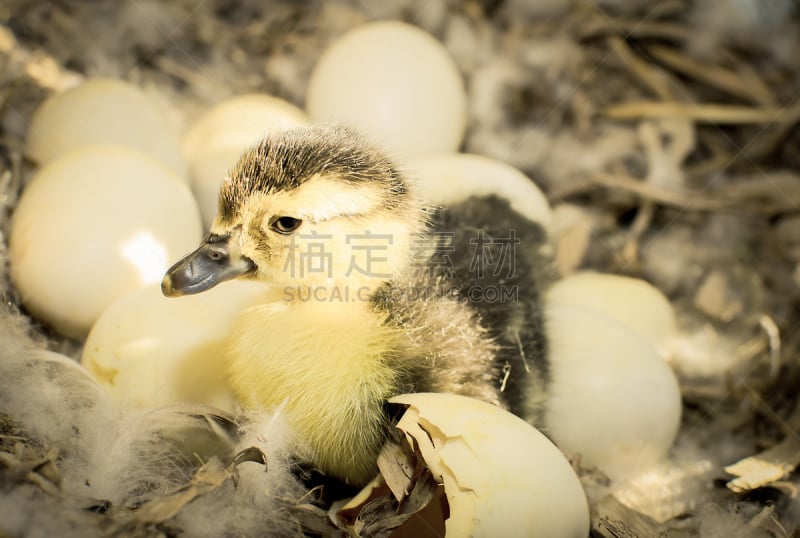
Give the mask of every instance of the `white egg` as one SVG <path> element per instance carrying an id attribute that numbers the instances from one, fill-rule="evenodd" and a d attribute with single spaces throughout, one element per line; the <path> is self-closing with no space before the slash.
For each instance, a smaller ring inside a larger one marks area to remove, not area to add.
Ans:
<path id="1" fill-rule="evenodd" d="M 161 164 L 144 154 L 118 146 L 96 146 L 76 151 L 40 169 L 23 192 L 12 218 L 10 240 L 11 276 L 28 311 L 67 336 L 83 337 L 104 309 L 119 297 L 153 282 L 159 282 L 171 263 L 196 246 L 202 234 L 199 212 L 188 186 Z"/>
<path id="2" fill-rule="evenodd" d="M 287 101 L 265 94 L 246 94 L 231 99 L 215 106 L 194 123 L 184 139 L 184 152 L 189 163 L 193 190 L 197 198 L 204 224 L 209 227 L 216 214 L 219 189 L 227 173 L 236 163 L 244 150 L 259 142 L 272 131 L 291 128 L 308 123 L 303 111 Z"/>
<path id="3" fill-rule="evenodd" d="M 580 272 L 568 276 L 556 282 L 548 289 L 545 301 L 550 305 L 570 305 L 594 310 L 612 318 L 636 331 L 655 347 L 663 355 L 667 355 L 670 341 L 676 333 L 676 318 L 671 303 L 656 287 L 641 279 L 611 274 L 602 274 L 591 272 Z"/>
<path id="4" fill-rule="evenodd" d="M 551 385 L 545 415 L 548 434 L 560 448 L 569 454 L 579 453 L 585 462 L 594 465 L 611 477 L 625 477 L 655 463 L 664 456 L 673 443 L 679 427 L 681 412 L 681 395 L 675 375 L 650 344 L 634 330 L 598 312 L 569 305 L 549 305 L 545 311 L 550 348 Z"/>
<path id="5" fill-rule="evenodd" d="M 234 397 L 226 381 L 224 371 L 225 341 L 236 318 L 245 309 L 263 301 L 270 288 L 258 281 L 237 280 L 224 283 L 202 294 L 173 298 L 164 297 L 158 284 L 154 284 L 118 300 L 102 313 L 90 332 L 83 349 L 82 364 L 123 405 L 137 407 L 153 407 L 182 402 L 209 405 L 229 411 L 234 411 Z"/>
<path id="6" fill-rule="evenodd" d="M 408 404 L 409 408 L 398 423 L 398 428 L 405 432 L 409 443 L 415 442 L 434 477 L 443 483 L 449 506 L 450 516 L 445 523 L 447 536 L 495 537 L 499 536 L 586 537 L 589 531 L 589 515 L 586 499 L 578 478 L 562 453 L 542 434 L 523 420 L 495 406 L 467 397 L 450 394 L 417 393 L 391 397 L 390 402 Z"/>
<path id="7" fill-rule="evenodd" d="M 503 162 L 487 157 L 471 154 L 453 153 L 428 156 L 410 160 L 405 164 L 410 175 L 417 181 L 422 196 L 428 201 L 437 205 L 451 205 L 462 201 L 471 196 L 484 196 L 495 194 L 508 200 L 512 208 L 530 220 L 539 223 L 548 231 L 551 224 L 551 212 L 549 204 L 545 196 L 532 180 L 519 170 Z"/>
<path id="8" fill-rule="evenodd" d="M 42 166 L 74 150 L 88 146 L 117 144 L 142 151 L 162 163 L 183 179 L 187 179 L 187 168 L 182 155 L 179 136 L 166 119 L 163 111 L 136 86 L 120 80 L 99 78 L 88 80 L 78 86 L 49 97 L 35 112 L 27 135 L 26 154 Z"/>
<path id="9" fill-rule="evenodd" d="M 347 33 L 332 44 L 324 53 L 312 72 L 306 96 L 306 107 L 312 120 L 341 123 L 363 130 L 376 142 L 402 158 L 420 155 L 457 151 L 466 125 L 466 97 L 462 78 L 455 64 L 444 47 L 432 36 L 419 28 L 397 21 L 384 21 L 365 24 Z"/>

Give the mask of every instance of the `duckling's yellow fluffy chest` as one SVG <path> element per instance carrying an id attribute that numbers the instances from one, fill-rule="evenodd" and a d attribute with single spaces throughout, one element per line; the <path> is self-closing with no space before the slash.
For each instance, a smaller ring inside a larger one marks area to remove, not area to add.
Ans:
<path id="1" fill-rule="evenodd" d="M 355 483 L 364 483 L 375 474 L 375 458 L 383 440 L 385 424 L 383 401 L 394 393 L 398 383 L 398 371 L 390 365 L 399 341 L 397 331 L 385 324 L 385 315 L 375 310 L 365 301 L 346 303 L 338 302 L 296 301 L 262 304 L 245 312 L 236 325 L 229 344 L 227 368 L 229 379 L 242 404 L 248 407 L 272 409 L 285 402 L 285 412 L 296 437 L 300 452 L 324 472 Z"/>

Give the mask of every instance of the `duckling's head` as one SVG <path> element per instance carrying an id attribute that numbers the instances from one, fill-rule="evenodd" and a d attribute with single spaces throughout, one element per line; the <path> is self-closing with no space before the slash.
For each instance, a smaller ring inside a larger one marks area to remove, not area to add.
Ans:
<path id="1" fill-rule="evenodd" d="M 414 238 L 425 230 L 424 212 L 407 181 L 388 158 L 350 129 L 314 125 L 273 134 L 244 153 L 221 188 L 217 216 L 208 235 L 199 247 L 168 270 L 162 284 L 164 294 L 170 296 L 198 293 L 229 279 L 244 276 L 254 277 L 279 285 L 302 288 L 352 286 L 373 290 L 409 267 Z"/>

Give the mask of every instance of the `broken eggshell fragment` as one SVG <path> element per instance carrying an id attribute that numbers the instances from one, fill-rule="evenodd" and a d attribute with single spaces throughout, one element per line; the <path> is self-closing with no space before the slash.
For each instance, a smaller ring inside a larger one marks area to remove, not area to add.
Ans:
<path id="1" fill-rule="evenodd" d="M 586 499 L 579 480 L 564 455 L 542 434 L 523 420 L 496 406 L 460 395 L 429 393 L 417 393 L 395 396 L 388 401 L 409 406 L 397 425 L 411 445 L 416 444 L 432 475 L 444 485 L 450 514 L 445 523 L 447 536 L 533 536 L 586 537 L 589 531 L 589 515 Z"/>

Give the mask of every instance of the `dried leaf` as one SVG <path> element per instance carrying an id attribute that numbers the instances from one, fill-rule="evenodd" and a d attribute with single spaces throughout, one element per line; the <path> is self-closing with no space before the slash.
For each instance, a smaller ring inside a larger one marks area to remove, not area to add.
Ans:
<path id="1" fill-rule="evenodd" d="M 238 487 L 240 476 L 238 466 L 243 463 L 248 462 L 252 462 L 260 464 L 264 466 L 264 473 L 268 470 L 266 454 L 258 447 L 253 446 L 240 451 L 232 458 L 233 477 L 234 485 Z"/>
<path id="2" fill-rule="evenodd" d="M 378 457 L 378 467 L 387 485 L 394 495 L 395 499 L 400 503 L 407 496 L 412 486 L 412 479 L 414 472 L 414 464 L 410 455 L 406 449 L 400 444 L 391 440 L 385 443 Z"/>
<path id="3" fill-rule="evenodd" d="M 755 528 L 760 528 L 765 530 L 775 537 L 786 538 L 790 536 L 786 529 L 780 524 L 776 518 L 775 511 L 775 505 L 766 506 L 755 516 L 748 522 L 748 526 Z"/>
<path id="4" fill-rule="evenodd" d="M 746 458 L 732 465 L 725 467 L 727 473 L 738 476 L 727 484 L 728 488 L 735 492 L 739 493 L 766 486 L 783 478 L 800 464 L 800 439 L 792 435 L 777 445 L 757 455 Z"/>
<path id="5" fill-rule="evenodd" d="M 215 412 L 205 411 L 199 414 L 193 415 L 196 419 L 200 420 L 206 423 L 210 430 L 215 433 L 218 437 L 234 442 L 238 435 L 238 426 L 234 417 L 219 410 L 215 410 Z"/>
<path id="6" fill-rule="evenodd" d="M 376 499 L 387 495 L 390 491 L 384 480 L 382 475 L 378 475 L 361 490 L 357 495 L 350 499 L 333 503 L 329 512 L 330 518 L 336 525 L 344 530 L 350 529 L 355 523 L 361 511 L 367 504 Z"/>
<path id="7" fill-rule="evenodd" d="M 710 273 L 706 278 L 697 291 L 694 301 L 695 306 L 704 313 L 710 316 L 725 322 L 730 322 L 741 313 L 744 307 L 742 302 L 731 289 L 730 283 L 726 274 L 722 270 L 717 270 Z"/>
<path id="8" fill-rule="evenodd" d="M 419 454 L 412 451 L 396 430 L 396 434 L 385 443 L 378 460 L 380 474 L 352 499 L 343 505 L 332 507 L 330 512 L 332 521 L 340 528 L 356 536 L 417 536 L 420 529 L 436 529 L 436 534 L 444 534 L 444 520 L 449 512 L 443 487 L 436 481 Z"/>
<path id="9" fill-rule="evenodd" d="M 267 456 L 260 448 L 253 446 L 241 451 L 234 456 L 233 465 L 237 466 L 242 463 L 247 462 L 255 462 L 264 465 L 266 472 L 267 462 Z"/>
<path id="10" fill-rule="evenodd" d="M 598 535 L 607 538 L 625 538 L 656 537 L 666 536 L 665 529 L 654 520 L 643 514 L 629 508 L 612 495 L 608 495 L 597 502 L 592 508 L 593 531 Z"/>
<path id="11" fill-rule="evenodd" d="M 393 499 L 387 495 L 373 500 L 365 505 L 360 512 L 353 527 L 356 536 L 375 537 L 377 538 L 389 536 L 393 530 L 400 526 L 408 519 L 408 515 L 396 513 L 396 505 Z"/>
<path id="12" fill-rule="evenodd" d="M 406 501 L 398 507 L 396 501 L 387 495 L 372 501 L 364 506 L 353 527 L 358 536 L 371 537 L 375 536 L 412 537 L 419 536 L 422 530 L 426 536 L 444 536 L 445 526 L 444 520 L 447 518 L 446 499 L 443 486 L 437 483 L 429 471 L 425 470 L 416 481 Z"/>
<path id="13" fill-rule="evenodd" d="M 55 495 L 59 494 L 62 480 L 61 474 L 55 463 L 55 452 L 45 457 L 27 461 L 23 461 L 11 454 L 4 452 L 0 452 L 0 484 L 14 485 L 22 483 L 29 483 L 34 484 L 47 493 Z"/>
<path id="14" fill-rule="evenodd" d="M 648 101 L 631 101 L 609 107 L 604 111 L 604 115 L 613 119 L 628 120 L 647 118 L 684 118 L 703 123 L 728 124 L 759 124 L 780 123 L 788 121 L 785 117 L 783 110 L 777 107 L 750 107 L 733 105 L 666 102 Z"/>
<path id="15" fill-rule="evenodd" d="M 746 99 L 758 105 L 771 106 L 775 104 L 775 99 L 767 85 L 760 78 L 749 78 L 745 82 L 741 74 L 711 63 L 702 63 L 679 51 L 663 46 L 654 46 L 647 48 L 648 53 L 675 70 L 728 93 L 732 95 Z"/>
<path id="16" fill-rule="evenodd" d="M 212 458 L 198 469 L 191 481 L 177 490 L 165 496 L 152 500 L 137 510 L 135 518 L 138 522 L 147 523 L 163 523 L 173 518 L 187 505 L 200 496 L 214 490 L 220 486 L 228 479 L 232 477 L 231 469 L 223 466 L 219 459 Z"/>
<path id="17" fill-rule="evenodd" d="M 323 536 L 331 536 L 336 528 L 330 520 L 326 511 L 319 507 L 306 503 L 300 504 L 288 503 L 286 507 L 291 514 L 292 518 L 301 526 L 306 535 Z"/>

